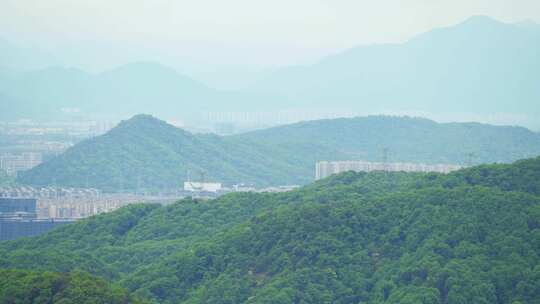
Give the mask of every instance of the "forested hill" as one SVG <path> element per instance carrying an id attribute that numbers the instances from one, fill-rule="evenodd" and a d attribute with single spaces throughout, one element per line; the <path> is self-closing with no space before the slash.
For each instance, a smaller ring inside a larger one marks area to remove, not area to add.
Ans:
<path id="1" fill-rule="evenodd" d="M 537 156 L 540 152 L 540 133 L 534 132 L 522 127 L 508 126 L 498 126 L 476 123 L 438 123 L 428 119 L 408 117 L 382 116 L 368 116 L 363 117 L 308 121 L 261 130 L 238 135 L 236 137 L 243 140 L 249 140 L 279 146 L 295 145 L 299 143 L 308 144 L 328 145 L 338 147 L 342 151 L 350 152 L 372 161 L 382 161 L 382 148 L 388 148 L 390 161 L 396 161 L 463 164 L 467 163 L 471 152 L 474 156 L 472 160 L 474 164 L 499 162 L 506 163 L 520 159 Z"/>
<path id="2" fill-rule="evenodd" d="M 209 134 L 192 134 L 148 115 L 137 115 L 131 119 L 123 122 L 104 135 L 87 140 L 76 145 L 61 155 L 29 171 L 20 174 L 19 181 L 33 185 L 47 185 L 54 184 L 70 186 L 88 186 L 108 190 L 131 189 L 141 188 L 162 189 L 180 188 L 189 173 L 193 179 L 198 179 L 200 172 L 206 173 L 207 181 L 217 181 L 229 184 L 244 182 L 263 184 L 282 182 L 288 184 L 298 180 L 298 168 L 292 161 L 278 155 L 270 157 L 270 152 L 259 146 L 230 141 L 225 138 Z M 303 177 L 304 181 L 308 181 L 312 174 Z"/>
<path id="3" fill-rule="evenodd" d="M 422 118 L 372 116 L 355 118 L 311 121 L 272 128 L 238 135 L 222 137 L 208 134 L 192 134 L 147 115 L 139 115 L 122 123 L 105 135 L 82 142 L 59 156 L 27 172 L 21 173 L 18 182 L 40 186 L 53 184 L 78 187 L 90 186 L 106 190 L 145 188 L 157 189 L 179 187 L 191 171 L 191 178 L 199 178 L 199 172 L 205 172 L 208 180 L 219 181 L 229 185 L 237 183 L 255 184 L 259 186 L 293 184 L 306 184 L 313 180 L 315 162 L 322 160 L 357 160 L 382 161 L 382 148 L 388 148 L 390 161 L 433 163 L 464 164 L 471 160 L 476 163 L 511 162 L 518 159 L 540 155 L 540 134 L 518 127 L 505 127 L 471 123 L 438 123 Z"/>
<path id="4" fill-rule="evenodd" d="M 184 200 L 169 206 L 135 205 L 68 225 L 39 237 L 0 243 L 0 267 L 62 271 L 81 269 L 117 282 L 136 295 L 157 303 L 434 303 L 448 304 L 469 303 L 538 303 L 540 299 L 540 157 L 505 165 L 483 165 L 446 175 L 434 174 L 377 172 L 367 173 L 343 173 L 288 193 L 276 194 L 237 193 L 209 201 Z"/>
<path id="5" fill-rule="evenodd" d="M 525 192 L 536 195 L 540 195 L 540 157 L 535 157 L 537 158 L 520 160 L 512 164 L 483 165 L 459 171 L 446 175 L 437 175 L 439 182 L 446 187 L 453 187 L 465 185 L 475 186 L 496 187 L 506 191 L 516 191 Z"/>

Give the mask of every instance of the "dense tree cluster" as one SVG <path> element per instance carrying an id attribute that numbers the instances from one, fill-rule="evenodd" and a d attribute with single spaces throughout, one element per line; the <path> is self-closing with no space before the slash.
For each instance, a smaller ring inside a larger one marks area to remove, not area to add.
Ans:
<path id="1" fill-rule="evenodd" d="M 38 272 L 18 270 L 10 270 L 0 269 L 0 303 L 19 304 L 46 303 L 71 304 L 131 304 L 146 303 L 132 296 L 124 289 L 118 286 L 110 284 L 103 280 L 92 276 L 86 273 L 78 271 L 70 273 L 42 272 Z"/>
<path id="2" fill-rule="evenodd" d="M 39 237 L 0 243 L 0 267 L 66 272 L 79 269 L 118 283 L 136 296 L 158 303 L 432 303 L 450 304 L 471 303 L 539 303 L 540 296 L 540 157 L 519 161 L 510 165 L 483 165 L 445 175 L 435 174 L 375 172 L 369 173 L 343 173 L 288 193 L 274 194 L 238 193 L 207 201 L 186 199 L 169 206 L 135 205 L 66 226 Z"/>

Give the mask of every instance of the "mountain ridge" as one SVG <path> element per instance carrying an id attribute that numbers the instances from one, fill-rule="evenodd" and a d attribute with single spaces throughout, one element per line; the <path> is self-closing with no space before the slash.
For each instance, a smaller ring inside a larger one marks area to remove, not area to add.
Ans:
<path id="1" fill-rule="evenodd" d="M 313 180 L 315 162 L 323 160 L 354 160 L 381 161 L 381 149 L 386 148 L 389 152 L 389 160 L 393 162 L 406 162 L 462 164 L 472 160 L 476 163 L 507 162 L 540 154 L 540 134 L 518 127 L 499 127 L 482 124 L 468 124 L 456 123 L 440 124 L 427 119 L 405 117 L 375 116 L 311 121 L 229 136 L 219 136 L 212 134 L 192 134 L 149 115 L 138 115 L 123 122 L 104 135 L 81 142 L 57 157 L 21 174 L 18 179 L 19 183 L 40 186 L 55 184 L 76 187 L 90 186 L 107 190 L 134 189 L 140 186 L 153 189 L 178 188 L 188 175 L 203 172 L 210 180 L 222 182 L 229 186 L 240 183 L 267 186 L 305 184 Z"/>
<path id="2" fill-rule="evenodd" d="M 433 113 L 467 112 L 480 114 L 509 113 L 529 115 L 528 124 L 534 124 L 533 113 L 538 113 L 538 107 L 531 101 L 540 98 L 538 87 L 540 76 L 532 66 L 540 68 L 540 60 L 534 55 L 540 51 L 540 31 L 521 29 L 517 26 L 481 18 L 473 18 L 465 22 L 449 27 L 432 30 L 416 36 L 402 44 L 369 45 L 352 48 L 325 58 L 313 65 L 298 67 L 291 72 L 286 69 L 278 71 L 251 89 L 264 91 L 277 90 L 289 102 L 299 107 L 323 108 L 331 102 L 333 109 L 340 108 L 368 112 L 382 112 L 389 109 L 396 111 L 419 111 Z"/>
<path id="3" fill-rule="evenodd" d="M 473 17 L 458 24 L 425 32 L 413 37 L 404 43 L 355 47 L 323 58 L 313 65 L 288 67 L 276 71 L 242 90 L 226 91 L 212 89 L 191 78 L 165 67 L 150 73 L 135 69 L 125 77 L 107 79 L 106 75 L 112 75 L 134 65 L 159 67 L 156 63 L 134 63 L 118 67 L 100 74 L 104 81 L 98 81 L 91 85 L 76 83 L 74 91 L 68 75 L 64 77 L 69 85 L 63 85 L 62 81 L 34 80 L 33 90 L 28 90 L 25 82 L 11 81 L 0 90 L 5 95 L 33 104 L 38 104 L 49 117 L 62 117 L 59 106 L 81 108 L 85 114 L 99 116 L 108 113 L 122 117 L 152 110 L 152 114 L 169 119 L 180 119 L 194 123 L 201 122 L 201 113 L 217 111 L 280 111 L 289 109 L 338 110 L 360 113 L 416 112 L 441 114 L 466 113 L 486 118 L 502 112 L 506 114 L 497 116 L 505 124 L 511 122 L 536 129 L 540 128 L 534 117 L 540 114 L 534 100 L 540 99 L 540 61 L 536 55 L 540 52 L 540 27 L 500 22 L 488 17 Z M 130 103 L 128 108 L 116 105 L 120 99 Z M 15 118 L 21 115 L 15 106 L 12 115 L 5 116 Z M 97 103 L 93 108 L 88 103 Z"/>

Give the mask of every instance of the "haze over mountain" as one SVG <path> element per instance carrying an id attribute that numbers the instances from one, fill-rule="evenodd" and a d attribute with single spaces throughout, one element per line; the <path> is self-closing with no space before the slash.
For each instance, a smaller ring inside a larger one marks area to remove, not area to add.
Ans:
<path id="1" fill-rule="evenodd" d="M 157 113 L 163 114 L 172 111 L 190 113 L 190 103 L 196 104 L 197 100 L 207 100 L 217 94 L 213 90 L 187 77 L 180 75 L 176 71 L 154 63 L 134 63 L 98 74 L 90 74 L 78 69 L 55 67 L 25 73 L 12 77 L 4 87 L 5 98 L 14 98 L 24 101 L 15 104 L 2 114 L 6 120 L 12 112 L 18 113 L 12 119 L 19 117 L 35 117 L 39 119 L 56 119 L 66 114 L 61 109 L 77 109 L 81 111 L 80 115 L 105 115 L 109 116 L 128 115 L 137 109 L 148 109 L 155 106 Z M 38 114 L 29 110 L 39 108 Z"/>
<path id="2" fill-rule="evenodd" d="M 62 108 L 77 108 L 87 115 L 104 115 L 122 117 L 140 112 L 148 112 L 167 119 L 194 120 L 200 119 L 201 113 L 223 111 L 275 111 L 294 109 L 300 111 L 337 111 L 353 113 L 410 113 L 445 120 L 478 120 L 501 124 L 519 124 L 535 129 L 540 129 L 536 116 L 540 115 L 540 58 L 540 27 L 533 23 L 506 24 L 487 17 L 477 16 L 451 27 L 436 29 L 417 36 L 403 44 L 389 44 L 362 46 L 327 57 L 313 65 L 284 68 L 269 74 L 248 88 L 235 92 L 219 91 L 208 87 L 167 67 L 152 63 L 135 63 L 98 74 L 90 74 L 76 69 L 52 68 L 14 75 L 0 69 L 0 96 L 3 104 L 16 104 L 2 111 L 3 118 L 16 119 L 22 117 L 62 117 Z M 40 107 L 40 112 L 26 110 Z"/>
<path id="3" fill-rule="evenodd" d="M 22 71 L 36 69 L 45 68 L 54 65 L 60 64 L 60 61 L 52 55 L 45 51 L 35 48 L 25 48 L 16 46 L 1 37 L 0 38 L 0 68 L 8 68 Z"/>
<path id="4" fill-rule="evenodd" d="M 517 304 L 540 304 L 540 0 L 348 0 L 198 1 L 69 0 L 0 0 L 0 241 L 0 304 Z"/>
<path id="5" fill-rule="evenodd" d="M 538 103 L 540 98 L 540 29 L 536 26 L 525 27 L 515 24 L 505 24 L 487 17 L 477 16 L 453 27 L 437 29 L 420 35 L 403 44 L 394 44 L 362 46 L 326 58 L 313 66 L 288 68 L 278 72 L 259 83 L 255 90 L 277 91 L 288 101 L 298 106 L 321 107 L 343 107 L 360 111 L 422 111 L 434 113 L 454 113 L 459 112 L 483 114 L 497 114 L 524 116 L 530 115 L 527 122 L 538 127 L 536 116 L 540 114 Z"/>
<path id="6" fill-rule="evenodd" d="M 323 160 L 355 160 L 382 161 L 382 148 L 389 148 L 389 162 L 435 163 L 452 164 L 507 162 L 540 154 L 540 135 L 521 127 L 505 127 L 468 123 L 455 123 L 439 124 L 429 120 L 419 118 L 375 116 L 341 119 L 310 121 L 225 137 L 209 134 L 192 134 L 147 115 L 139 115 L 123 122 L 106 134 L 81 142 L 60 155 L 28 171 L 19 173 L 18 182 L 37 186 L 56 185 L 80 187 L 94 187 L 106 190 L 179 188 L 182 182 L 187 180 L 190 173 L 192 178 L 200 179 L 199 172 L 205 172 L 207 180 L 218 181 L 230 185 L 241 183 L 253 184 L 258 186 L 304 184 L 313 180 L 315 162 Z"/>

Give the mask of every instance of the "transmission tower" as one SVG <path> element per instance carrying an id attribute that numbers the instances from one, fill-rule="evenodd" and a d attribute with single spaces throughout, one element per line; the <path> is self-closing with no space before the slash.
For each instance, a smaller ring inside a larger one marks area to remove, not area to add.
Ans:
<path id="1" fill-rule="evenodd" d="M 390 171 L 389 170 L 388 161 L 388 157 L 389 149 L 387 147 L 383 147 L 382 150 L 382 154 L 383 170 L 386 172 Z"/>
<path id="2" fill-rule="evenodd" d="M 124 184 L 123 175 L 122 175 L 119 180 L 119 184 L 120 192 L 123 193 L 124 191 Z"/>
<path id="3" fill-rule="evenodd" d="M 137 174 L 137 187 L 135 191 L 136 191 L 136 194 L 140 194 L 141 180 L 141 176 L 139 171 Z"/>
<path id="4" fill-rule="evenodd" d="M 206 172 L 204 170 L 200 170 L 200 181 L 201 183 L 205 183 L 206 177 Z"/>
<path id="5" fill-rule="evenodd" d="M 473 152 L 471 152 L 467 154 L 467 160 L 466 165 L 467 167 L 471 167 L 473 165 L 473 161 L 476 156 L 477 155 Z"/>

